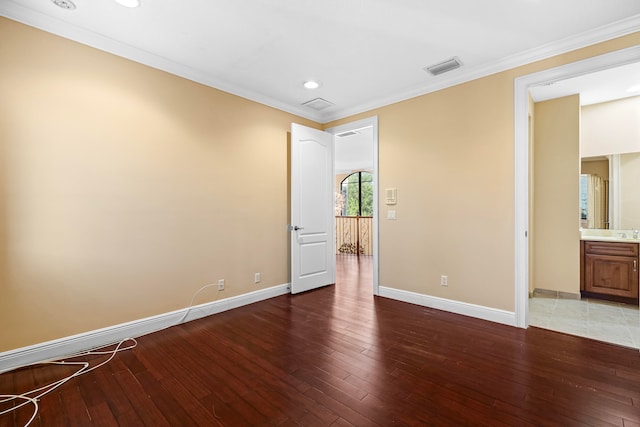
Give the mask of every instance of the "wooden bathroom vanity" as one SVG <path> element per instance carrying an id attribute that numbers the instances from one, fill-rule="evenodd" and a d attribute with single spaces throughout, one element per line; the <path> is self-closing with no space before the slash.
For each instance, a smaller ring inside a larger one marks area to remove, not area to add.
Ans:
<path id="1" fill-rule="evenodd" d="M 581 239 L 580 261 L 581 265 L 580 286 L 582 297 L 589 297 L 606 299 L 634 304 L 638 304 L 639 286 L 639 244 L 635 242 L 630 242 L 607 240 L 589 240 Z"/>

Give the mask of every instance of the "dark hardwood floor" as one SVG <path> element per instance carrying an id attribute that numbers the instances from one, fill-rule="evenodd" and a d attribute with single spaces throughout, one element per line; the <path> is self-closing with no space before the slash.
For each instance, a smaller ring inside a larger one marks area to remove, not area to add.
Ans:
<path id="1" fill-rule="evenodd" d="M 344 426 L 640 426 L 640 353 L 635 350 L 535 328 L 523 330 L 382 298 L 372 297 L 370 260 L 341 255 L 338 262 L 338 285 L 294 296 L 282 296 L 140 337 L 136 348 L 118 354 L 109 364 L 70 381 L 42 399 L 34 426 L 259 426 L 263 425 Z M 58 378 L 73 370 L 65 366 L 47 366 L 17 370 L 0 376 L 0 394 L 20 393 Z M 23 426 L 33 411 L 31 405 L 0 418 L 0 426 Z"/>

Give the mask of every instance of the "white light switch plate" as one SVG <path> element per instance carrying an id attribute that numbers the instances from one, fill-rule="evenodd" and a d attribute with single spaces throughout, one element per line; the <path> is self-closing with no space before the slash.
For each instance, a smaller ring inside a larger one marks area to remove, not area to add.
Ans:
<path id="1" fill-rule="evenodd" d="M 388 220 L 396 220 L 396 211 L 394 210 L 388 210 L 387 217 Z"/>

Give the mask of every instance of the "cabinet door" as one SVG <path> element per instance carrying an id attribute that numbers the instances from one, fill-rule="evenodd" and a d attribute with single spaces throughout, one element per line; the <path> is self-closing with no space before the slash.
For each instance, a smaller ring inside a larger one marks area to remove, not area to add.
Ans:
<path id="1" fill-rule="evenodd" d="M 585 291 L 618 296 L 634 298 L 638 298 L 638 272 L 637 257 L 611 256 L 603 255 L 585 254 Z"/>

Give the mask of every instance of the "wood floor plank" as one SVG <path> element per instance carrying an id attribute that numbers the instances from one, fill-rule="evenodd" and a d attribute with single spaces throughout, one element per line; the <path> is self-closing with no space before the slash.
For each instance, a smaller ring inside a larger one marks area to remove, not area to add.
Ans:
<path id="1" fill-rule="evenodd" d="M 172 425 L 195 426 L 199 425 L 192 416 L 192 412 L 188 410 L 178 399 L 174 390 L 170 393 L 166 393 L 163 388 L 161 383 L 156 380 L 148 371 L 140 371 L 132 375 L 139 384 L 141 388 L 147 395 L 157 411 L 152 409 L 156 416 L 160 415 L 166 420 L 168 425 Z M 209 422 L 214 421 L 210 418 L 207 418 Z"/>
<path id="2" fill-rule="evenodd" d="M 81 387 L 85 384 L 91 387 L 90 380 L 95 380 L 95 384 L 100 390 L 105 402 L 107 402 L 113 416 L 119 425 L 140 425 L 143 423 L 137 415 L 133 406 L 127 396 L 127 391 L 122 384 L 119 383 L 111 371 L 109 365 L 95 370 L 89 373 L 84 376 L 85 383 L 80 383 Z M 87 394 L 87 388 L 82 388 L 84 394 Z"/>
<path id="3" fill-rule="evenodd" d="M 194 425 L 205 425 L 216 426 L 223 425 L 219 420 L 213 408 L 208 408 L 204 406 L 201 400 L 196 398 L 182 383 L 175 378 L 171 377 L 164 380 L 160 383 L 161 389 L 159 392 L 172 396 L 176 401 L 188 413 L 190 418 L 194 421 Z"/>
<path id="4" fill-rule="evenodd" d="M 63 408 L 64 414 L 64 420 L 63 425 L 71 427 L 76 427 L 87 426 L 92 424 L 91 418 L 87 409 L 82 395 L 79 390 L 78 386 L 73 379 L 64 385 L 64 393 L 57 390 L 52 394 L 59 396 L 60 402 L 60 407 Z M 44 412 L 41 415 L 43 420 L 46 415 Z"/>
<path id="5" fill-rule="evenodd" d="M 144 389 L 135 376 L 129 370 L 121 370 L 114 373 L 114 380 L 117 381 L 125 392 L 139 418 L 145 425 L 150 427 L 155 426 L 169 426 L 171 425 L 164 416 L 157 406 L 161 402 L 154 402 Z"/>
<path id="6" fill-rule="evenodd" d="M 73 425 L 84 426 L 331 426 L 342 427 L 365 426 L 601 426 L 640 427 L 640 354 L 635 350 L 536 328 L 520 329 L 373 296 L 371 284 L 371 261 L 367 257 L 339 256 L 336 285 L 296 295 L 285 295 L 139 337 L 137 348 L 117 354 L 109 364 L 69 382 L 40 400 L 40 413 L 31 426 Z M 0 375 L 0 393 L 22 392 L 55 380 L 72 370 L 70 365 L 25 368 Z M 32 410 L 28 407 L 0 417 L 0 427 L 23 426 Z M 85 356 L 94 364 L 102 356 Z"/>
<path id="7" fill-rule="evenodd" d="M 361 414 L 359 411 L 355 410 L 342 402 L 331 397 L 314 388 L 310 388 L 305 394 L 338 415 L 350 423 L 356 426 L 379 426 L 383 425 Z"/>
<path id="8" fill-rule="evenodd" d="M 67 413 L 74 414 L 82 413 L 80 408 L 72 407 L 67 408 L 63 406 L 61 390 L 63 386 L 68 394 L 76 394 L 76 391 L 70 381 L 59 388 L 53 390 L 38 401 L 38 419 L 47 421 L 42 421 L 42 425 L 46 425 L 49 421 L 53 424 L 63 425 L 66 423 Z M 79 368 L 76 366 L 69 366 L 51 365 L 47 364 L 45 365 L 37 365 L 33 370 L 34 384 L 34 388 L 39 388 L 56 382 L 63 379 L 76 372 Z M 37 395 L 31 394 L 31 398 Z M 59 410 L 62 406 L 63 410 Z"/>
<path id="9" fill-rule="evenodd" d="M 89 414 L 91 418 L 91 425 L 98 427 L 107 427 L 118 426 L 117 421 L 113 415 L 110 408 L 106 402 L 100 402 L 93 405 L 87 407 Z"/>

